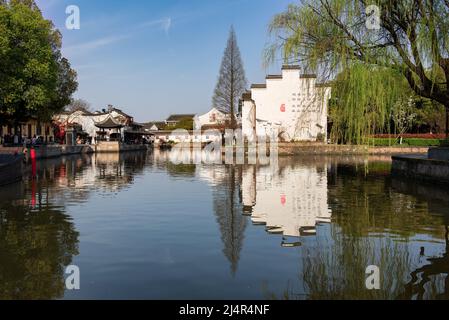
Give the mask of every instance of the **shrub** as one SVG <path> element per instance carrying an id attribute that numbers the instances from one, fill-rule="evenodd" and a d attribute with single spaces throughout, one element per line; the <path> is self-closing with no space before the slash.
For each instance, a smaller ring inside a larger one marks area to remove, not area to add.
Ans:
<path id="1" fill-rule="evenodd" d="M 405 133 L 407 134 L 402 134 L 401 137 L 405 138 L 409 138 L 428 139 L 443 139 L 445 138 L 445 134 L 440 134 L 420 133 Z M 398 134 L 377 134 L 370 137 L 374 138 L 397 138 Z"/>
<path id="2" fill-rule="evenodd" d="M 441 141 L 441 146 L 448 147 L 449 147 L 449 139 L 446 139 Z"/>
<path id="3" fill-rule="evenodd" d="M 316 141 L 319 142 L 325 142 L 326 137 L 325 134 L 324 134 L 320 132 L 321 133 L 318 133 Z"/>
<path id="4" fill-rule="evenodd" d="M 366 139 L 365 143 L 366 145 L 375 146 L 391 146 L 399 144 L 397 139 L 387 138 L 368 138 L 370 139 Z"/>
<path id="5" fill-rule="evenodd" d="M 444 140 L 436 139 L 425 139 L 411 138 L 407 138 L 403 140 L 403 143 L 408 145 L 411 146 L 440 146 L 443 141 Z"/>
<path id="6" fill-rule="evenodd" d="M 365 142 L 366 145 L 374 146 L 411 146 L 422 147 L 439 146 L 445 144 L 446 140 L 436 139 L 432 139 L 410 138 L 403 138 L 401 145 L 399 143 L 399 139 L 385 138 L 368 138 Z"/>

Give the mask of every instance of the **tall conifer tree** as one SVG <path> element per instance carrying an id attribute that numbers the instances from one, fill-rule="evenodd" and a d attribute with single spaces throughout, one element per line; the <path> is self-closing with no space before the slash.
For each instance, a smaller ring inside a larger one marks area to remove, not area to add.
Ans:
<path id="1" fill-rule="evenodd" d="M 217 109 L 230 115 L 230 124 L 232 128 L 236 128 L 236 121 L 235 116 L 237 109 L 239 99 L 246 88 L 247 82 L 239 48 L 237 42 L 236 35 L 233 26 L 231 28 L 227 44 L 222 61 L 219 75 L 213 98 L 213 107 L 217 108 Z"/>

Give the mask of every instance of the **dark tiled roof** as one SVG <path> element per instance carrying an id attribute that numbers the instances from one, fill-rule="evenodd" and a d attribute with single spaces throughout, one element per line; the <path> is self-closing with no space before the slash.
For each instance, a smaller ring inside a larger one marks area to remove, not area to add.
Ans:
<path id="1" fill-rule="evenodd" d="M 193 119 L 195 116 L 195 114 L 174 114 L 169 116 L 166 121 L 169 122 L 180 121 L 186 119 Z"/>
<path id="2" fill-rule="evenodd" d="M 205 125 L 201 127 L 201 128 L 203 132 L 207 130 L 218 130 L 224 132 L 226 128 L 226 125 L 222 124 L 223 125 Z"/>
<path id="3" fill-rule="evenodd" d="M 300 66 L 296 65 L 283 65 L 282 68 L 282 70 L 300 70 L 301 68 Z"/>
<path id="4" fill-rule="evenodd" d="M 242 100 L 247 101 L 252 100 L 252 95 L 251 91 L 250 91 L 243 93 L 242 98 Z"/>
<path id="5" fill-rule="evenodd" d="M 331 84 L 331 83 L 318 83 L 314 86 L 318 88 L 324 88 L 333 86 Z"/>
<path id="6" fill-rule="evenodd" d="M 128 118 L 132 118 L 133 117 L 127 114 L 121 110 L 116 108 L 112 108 L 111 111 L 111 112 L 114 111 L 123 116 Z"/>
<path id="7" fill-rule="evenodd" d="M 99 128 L 108 129 L 121 128 L 124 126 L 113 118 L 114 117 L 109 116 L 108 118 L 103 121 L 95 123 L 95 126 Z"/>
<path id="8" fill-rule="evenodd" d="M 317 75 L 315 74 L 303 74 L 299 77 L 304 79 L 313 78 L 317 78 Z"/>
<path id="9" fill-rule="evenodd" d="M 253 89 L 258 88 L 262 88 L 260 89 L 265 88 L 267 87 L 266 84 L 252 84 L 251 88 Z"/>
<path id="10" fill-rule="evenodd" d="M 143 126 L 149 128 L 153 126 L 160 127 L 161 127 L 165 126 L 165 122 L 161 121 L 153 121 L 155 122 L 150 122 L 142 124 L 145 125 Z"/>
<path id="11" fill-rule="evenodd" d="M 268 75 L 267 74 L 266 79 L 282 79 L 282 75 Z"/>

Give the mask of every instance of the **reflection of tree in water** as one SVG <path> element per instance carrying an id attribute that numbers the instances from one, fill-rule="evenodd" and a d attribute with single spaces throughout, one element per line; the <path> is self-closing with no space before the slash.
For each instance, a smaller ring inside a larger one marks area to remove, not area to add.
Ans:
<path id="1" fill-rule="evenodd" d="M 449 267 L 447 231 L 448 219 L 448 191 L 441 198 L 447 200 L 436 209 L 435 190 L 425 189 L 419 184 L 407 182 L 399 185 L 383 174 L 383 169 L 379 175 L 372 171 L 360 173 L 364 168 L 357 169 L 352 166 L 333 165 L 329 172 L 328 186 L 329 204 L 333 214 L 333 221 L 328 236 L 318 234 L 316 241 L 302 247 L 301 258 L 302 271 L 299 275 L 299 284 L 302 285 L 307 298 L 314 299 L 376 299 L 447 298 Z M 367 276 L 365 272 L 368 265 L 377 265 L 380 269 L 381 290 L 366 290 L 365 283 Z M 439 257 L 426 257 L 423 249 L 416 245 L 423 236 L 425 240 L 421 243 L 434 252 L 440 249 L 439 239 L 446 239 L 445 253 Z M 293 289 L 283 296 L 290 298 L 302 298 Z M 414 191 L 406 189 L 412 185 L 421 187 L 421 197 Z"/>
<path id="2" fill-rule="evenodd" d="M 237 181 L 241 181 L 241 169 L 234 166 L 224 166 L 225 176 L 221 183 L 213 187 L 213 204 L 215 213 L 219 226 L 224 247 L 223 252 L 227 259 L 229 260 L 232 274 L 235 275 L 237 269 L 241 251 L 243 246 L 244 237 L 244 233 L 246 226 L 246 219 L 242 214 L 243 210 L 239 196 L 239 192 L 240 188 Z"/>
<path id="3" fill-rule="evenodd" d="M 445 238 L 446 245 L 444 254 L 440 257 L 434 257 L 426 259 L 429 263 L 411 272 L 411 279 L 405 287 L 404 293 L 398 296 L 401 299 L 411 299 L 415 298 L 420 300 L 430 296 L 431 298 L 440 299 L 449 299 L 449 227 L 446 225 L 446 234 Z M 445 276 L 444 282 L 438 281 L 441 276 Z M 429 291 L 434 293 L 429 295 Z M 422 252 L 423 256 L 424 252 Z"/>
<path id="4" fill-rule="evenodd" d="M 414 195 L 417 199 L 423 199 L 427 201 L 429 210 L 435 217 L 442 216 L 444 227 L 444 237 L 445 247 L 443 253 L 439 256 L 426 257 L 425 247 L 420 247 L 420 256 L 426 259 L 426 263 L 412 271 L 410 274 L 410 280 L 405 286 L 405 291 L 397 298 L 404 299 L 449 299 L 449 213 L 447 209 L 449 206 L 449 192 L 446 188 L 425 184 L 410 183 L 408 180 L 393 179 L 393 187 L 401 192 Z"/>
<path id="5" fill-rule="evenodd" d="M 133 182 L 134 177 L 142 172 L 145 166 L 146 153 L 128 153 L 120 155 L 72 156 L 55 159 L 50 159 L 38 162 L 36 179 L 26 176 L 23 182 L 0 189 L 0 299 L 50 299 L 63 297 L 65 291 L 64 274 L 65 267 L 71 263 L 73 256 L 78 254 L 78 234 L 70 217 L 64 213 L 64 207 L 73 203 L 78 204 L 86 200 L 94 190 L 112 188 L 118 191 Z"/>
<path id="6" fill-rule="evenodd" d="M 442 226 L 441 219 L 437 219 L 429 213 L 426 203 L 412 195 L 402 192 L 396 192 L 389 178 L 380 177 L 373 173 L 367 176 L 361 175 L 359 171 L 365 171 L 364 167 L 357 170 L 353 167 L 347 166 L 334 166 L 328 175 L 332 175 L 334 171 L 339 171 L 336 179 L 329 178 L 329 192 L 329 205 L 333 213 L 333 222 L 340 226 L 343 233 L 353 236 L 364 237 L 374 232 L 382 232 L 390 230 L 407 241 L 418 233 L 430 233 L 435 236 L 442 238 Z"/>
<path id="7" fill-rule="evenodd" d="M 341 232 L 337 226 L 333 231 L 333 238 L 332 243 L 327 242 L 321 243 L 317 246 L 304 252 L 302 260 L 303 264 L 302 279 L 309 299 L 393 299 L 403 290 L 403 285 L 409 267 L 412 263 L 407 247 L 404 243 L 400 243 L 388 238 L 365 238 L 349 237 Z M 381 285 L 380 290 L 368 290 L 365 285 L 366 277 L 366 268 L 370 265 L 379 265 Z"/>
<path id="8" fill-rule="evenodd" d="M 414 194 L 407 193 L 402 190 L 395 191 L 392 187 L 390 179 L 380 179 L 375 175 L 362 177 L 356 172 L 351 172 L 350 168 L 339 168 L 339 174 L 333 185 L 329 186 L 330 203 L 333 213 L 332 243 L 317 248 L 304 258 L 304 282 L 308 287 L 311 299 L 341 298 L 350 299 L 394 299 L 398 297 L 406 298 L 403 294 L 407 289 L 406 283 L 412 270 L 421 263 L 416 261 L 419 253 L 411 251 L 410 239 L 420 233 L 442 239 L 442 219 L 434 215 L 430 207 Z M 379 265 L 381 273 L 381 290 L 366 290 L 365 285 L 366 276 L 365 272 L 367 265 Z M 428 297 L 435 297 L 436 291 L 431 288 L 439 286 L 433 280 L 428 291 Z"/>
<path id="9" fill-rule="evenodd" d="M 193 164 L 174 164 L 170 162 L 168 162 L 165 167 L 166 170 L 169 175 L 173 177 L 190 178 L 191 178 L 195 177 L 196 169 L 197 166 Z"/>
<path id="10" fill-rule="evenodd" d="M 78 254 L 78 235 L 69 217 L 59 208 L 39 201 L 34 209 L 20 201 L 13 201 L 7 198 L 0 202 L 0 299 L 50 299 L 62 297 L 65 291 L 64 274 L 65 267 L 71 263 L 73 256 Z M 40 194 L 39 200 L 43 199 Z"/>

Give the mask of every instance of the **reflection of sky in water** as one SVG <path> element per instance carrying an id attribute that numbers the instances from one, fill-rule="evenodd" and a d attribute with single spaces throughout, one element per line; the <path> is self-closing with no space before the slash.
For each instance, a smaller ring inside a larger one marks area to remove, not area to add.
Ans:
<path id="1" fill-rule="evenodd" d="M 60 265 L 75 264 L 81 268 L 81 291 L 65 293 L 65 298 L 177 298 L 182 299 L 211 298 L 314 298 L 433 298 L 449 289 L 445 283 L 449 265 L 446 258 L 445 227 L 449 220 L 444 214 L 449 207 L 447 191 L 389 179 L 389 163 L 349 157 L 299 159 L 281 158 L 277 167 L 257 165 L 244 166 L 175 164 L 169 161 L 178 155 L 156 151 L 152 154 L 101 155 L 48 160 L 38 163 L 38 177 L 0 190 L 0 277 L 10 276 L 9 283 L 21 287 L 23 282 L 50 279 L 57 274 L 62 280 Z M 380 266 L 384 287 L 378 293 L 364 290 L 365 268 L 372 263 Z M 27 277 L 32 267 L 26 264 L 34 260 L 53 266 L 49 274 L 39 274 L 37 279 Z M 39 253 L 31 258 L 27 250 L 29 237 L 43 237 L 34 250 Z M 33 297 L 61 297 L 61 287 L 45 294 L 36 287 Z M 0 297 L 7 298 L 13 288 L 0 285 Z M 183 154 L 185 160 L 196 156 Z M 23 241 L 11 241 L 12 236 Z"/>

